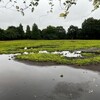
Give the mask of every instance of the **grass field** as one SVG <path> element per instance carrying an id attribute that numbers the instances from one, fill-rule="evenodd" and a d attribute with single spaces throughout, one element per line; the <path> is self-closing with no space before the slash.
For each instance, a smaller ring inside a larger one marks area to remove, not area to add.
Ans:
<path id="1" fill-rule="evenodd" d="M 0 54 L 11 54 L 18 53 L 29 52 L 33 52 L 36 54 L 22 55 L 15 57 L 18 59 L 35 61 L 40 62 L 53 62 L 61 64 L 68 64 L 79 65 L 83 65 L 96 64 L 100 63 L 100 40 L 17 40 L 13 41 L 0 41 Z M 47 54 L 39 54 L 37 53 L 41 50 L 46 50 L 50 52 L 57 51 L 69 50 L 70 51 L 81 50 L 85 51 L 82 53 L 83 58 L 66 58 L 59 55 Z M 29 48 L 26 50 L 24 50 L 25 47 Z"/>

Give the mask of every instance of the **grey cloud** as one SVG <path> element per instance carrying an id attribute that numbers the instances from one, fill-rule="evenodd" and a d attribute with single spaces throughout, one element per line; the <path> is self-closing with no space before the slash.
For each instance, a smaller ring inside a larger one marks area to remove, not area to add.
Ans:
<path id="1" fill-rule="evenodd" d="M 65 26 L 63 27 L 67 28 L 71 25 L 73 24 L 74 25 L 81 27 L 81 23 L 87 18 L 93 16 L 95 18 L 99 18 L 100 14 L 100 9 L 99 9 L 96 11 L 92 13 L 91 12 L 92 8 L 93 9 L 92 3 L 91 3 L 87 0 L 78 0 L 78 2 L 76 6 L 72 6 L 72 9 L 71 7 L 70 12 L 67 18 L 66 19 L 60 18 L 59 19 L 59 15 L 63 10 L 60 8 L 58 0 L 55 0 L 55 2 L 57 2 L 55 6 L 54 11 L 52 14 L 47 14 L 47 12 L 50 8 L 48 4 L 48 0 L 40 0 L 40 5 L 36 8 L 34 13 L 31 13 L 30 10 L 26 10 L 25 12 L 25 16 L 23 16 L 19 13 L 17 11 L 7 10 L 9 9 L 4 9 L 0 8 L 0 27 L 3 28 L 7 28 L 7 26 L 13 25 L 18 26 L 19 23 L 22 23 L 25 27 L 28 23 L 28 25 L 33 25 L 31 24 L 36 23 L 41 29 L 49 25 L 60 26 Z"/>

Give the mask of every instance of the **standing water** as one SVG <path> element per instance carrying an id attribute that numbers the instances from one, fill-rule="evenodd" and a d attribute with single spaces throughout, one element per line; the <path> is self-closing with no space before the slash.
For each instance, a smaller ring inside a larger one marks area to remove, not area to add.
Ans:
<path id="1" fill-rule="evenodd" d="M 71 67 L 59 65 L 45 66 L 31 65 L 27 65 L 23 63 L 17 62 L 11 59 L 8 59 L 12 56 L 10 55 L 0 55 L 0 100 L 100 100 L 100 73 L 98 72 L 88 71 L 90 70 L 76 69 Z"/>

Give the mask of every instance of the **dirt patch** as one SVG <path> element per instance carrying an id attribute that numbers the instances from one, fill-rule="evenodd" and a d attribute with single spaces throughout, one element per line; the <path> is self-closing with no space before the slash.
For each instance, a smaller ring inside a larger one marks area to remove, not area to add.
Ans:
<path id="1" fill-rule="evenodd" d="M 81 66 L 73 65 L 72 66 L 72 67 L 80 69 L 86 69 L 94 71 L 96 71 L 100 72 L 100 64 L 90 64 L 88 65 Z"/>
<path id="2" fill-rule="evenodd" d="M 55 62 L 37 62 L 26 60 L 18 60 L 16 59 L 14 60 L 28 65 L 35 65 L 41 67 L 47 67 L 48 66 L 49 67 L 53 65 L 56 65 L 54 66 L 59 65 L 63 65 L 67 67 L 67 66 L 80 69 L 86 69 L 94 71 L 96 71 L 100 72 L 100 64 L 93 64 L 81 66 L 75 65 L 71 65 L 59 64 Z"/>
<path id="3" fill-rule="evenodd" d="M 47 66 L 50 67 L 48 66 L 56 65 L 60 65 L 62 64 L 58 64 L 55 62 L 39 62 L 26 60 L 21 60 L 15 59 L 15 61 L 29 65 L 34 65 L 42 67 L 45 66 L 43 67 Z"/>

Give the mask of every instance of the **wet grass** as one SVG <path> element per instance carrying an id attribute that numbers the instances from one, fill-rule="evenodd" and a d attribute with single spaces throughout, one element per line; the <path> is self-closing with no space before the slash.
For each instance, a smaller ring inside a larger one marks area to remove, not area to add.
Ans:
<path id="1" fill-rule="evenodd" d="M 54 62 L 58 64 L 62 64 L 69 63 L 65 61 L 68 61 L 63 57 L 59 56 L 61 55 L 48 54 L 30 54 L 28 55 L 19 55 L 18 54 L 17 59 L 20 59 L 24 60 L 22 59 L 26 60 L 40 62 Z"/>
<path id="2" fill-rule="evenodd" d="M 75 65 L 81 66 L 86 65 L 91 65 L 92 63 L 92 65 L 96 64 L 100 64 L 100 55 L 94 57 L 90 57 L 90 55 L 88 59 L 88 57 L 84 58 L 67 58 L 60 55 L 48 54 L 30 54 L 28 55 L 19 55 L 18 54 L 17 59 L 26 60 L 38 62 L 53 62 L 54 63 L 55 61 L 55 64 L 60 64 Z"/>
<path id="3" fill-rule="evenodd" d="M 64 64 L 79 65 L 81 66 L 82 65 L 99 64 L 100 62 L 100 40 L 17 40 L 15 41 L 0 41 L 0 53 L 3 54 L 9 54 L 28 52 L 33 52 L 36 54 L 23 55 L 17 56 L 17 59 L 26 60 L 34 61 L 39 62 L 54 62 L 60 64 Z M 39 54 L 37 53 L 41 50 L 46 50 L 50 52 L 57 51 L 62 51 L 67 50 L 72 51 L 79 50 L 83 50 L 82 56 L 84 57 L 80 58 L 67 58 L 60 56 L 62 55 L 45 54 Z M 24 50 L 25 47 L 29 48 L 26 50 Z"/>
<path id="4" fill-rule="evenodd" d="M 49 40 L 51 41 L 47 40 L 18 40 L 14 41 L 0 41 L 0 53 L 10 53 L 23 52 L 25 51 L 24 48 L 25 47 L 29 48 L 27 50 L 27 51 L 32 52 L 37 52 L 41 50 L 53 51 L 57 51 L 70 50 L 70 51 L 82 49 L 95 48 L 100 48 L 100 41 L 98 40 Z"/>

